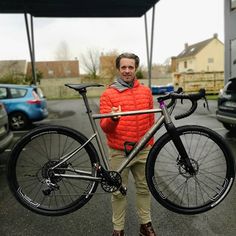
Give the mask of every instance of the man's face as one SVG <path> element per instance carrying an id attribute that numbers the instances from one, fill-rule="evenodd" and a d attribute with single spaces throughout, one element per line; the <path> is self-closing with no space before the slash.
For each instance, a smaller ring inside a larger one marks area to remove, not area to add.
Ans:
<path id="1" fill-rule="evenodd" d="M 119 71 L 118 69 L 121 79 L 127 83 L 131 83 L 134 80 L 135 76 L 136 69 L 135 66 L 135 61 L 136 60 L 127 58 L 123 58 L 120 60 L 120 64 Z"/>

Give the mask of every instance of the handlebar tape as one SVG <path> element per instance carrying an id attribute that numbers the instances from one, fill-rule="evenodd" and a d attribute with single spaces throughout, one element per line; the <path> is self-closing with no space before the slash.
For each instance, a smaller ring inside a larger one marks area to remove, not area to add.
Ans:
<path id="1" fill-rule="evenodd" d="M 192 94 L 182 94 L 182 88 L 179 88 L 176 92 L 168 94 L 158 98 L 159 103 L 161 101 L 163 101 L 169 99 L 171 99 L 170 103 L 167 106 L 167 108 L 171 107 L 175 102 L 176 99 L 182 99 L 180 100 L 186 99 L 190 100 L 192 104 L 191 108 L 186 112 L 182 114 L 176 115 L 175 118 L 176 120 L 184 118 L 190 115 L 196 110 L 197 106 L 197 101 L 200 99 L 205 97 L 205 89 L 200 89 L 198 93 Z"/>

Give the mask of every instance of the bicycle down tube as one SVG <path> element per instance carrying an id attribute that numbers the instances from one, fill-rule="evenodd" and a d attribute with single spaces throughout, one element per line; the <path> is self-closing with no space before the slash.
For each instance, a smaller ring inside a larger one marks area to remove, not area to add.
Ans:
<path id="1" fill-rule="evenodd" d="M 87 143 L 93 141 L 91 140 L 95 138 L 99 149 L 104 166 L 106 170 L 110 170 L 109 164 L 106 157 L 104 147 L 102 143 L 100 134 L 99 133 L 97 125 L 95 121 L 96 119 L 100 119 L 110 117 L 117 116 L 126 116 L 143 114 L 152 113 L 162 113 L 162 109 L 156 109 L 142 110 L 122 112 L 102 114 L 92 114 L 88 101 L 86 94 L 82 92 L 82 95 L 91 126 L 94 133 L 88 140 L 85 144 L 73 150 L 65 156 L 61 157 L 62 161 L 53 167 L 52 166 L 52 170 L 58 168 L 62 164 L 67 161 L 75 154 L 81 150 Z M 121 173 L 123 170 L 132 160 L 138 153 L 148 142 L 153 135 L 154 135 L 164 122 L 164 116 L 162 115 L 154 124 L 138 143 L 134 147 L 127 157 L 116 171 Z M 91 179 L 95 180 L 100 180 L 100 178 L 90 177 L 88 173 L 82 172 L 75 170 L 76 174 L 83 174 L 79 175 L 57 174 L 55 172 L 55 176 L 61 176 L 69 178 L 74 178 L 91 180 Z"/>
<path id="2" fill-rule="evenodd" d="M 109 164 L 106 157 L 103 145 L 102 144 L 101 137 L 98 131 L 97 125 L 95 121 L 96 119 L 100 119 L 105 118 L 117 116 L 126 116 L 143 114 L 154 113 L 162 113 L 162 109 L 156 109 L 142 110 L 132 111 L 112 113 L 102 114 L 92 114 L 92 112 L 90 108 L 86 94 L 83 90 L 80 94 L 82 95 L 91 126 L 92 126 L 93 131 L 96 135 L 96 139 L 101 156 L 106 170 L 109 170 Z M 128 156 L 122 164 L 117 171 L 117 172 L 121 173 L 122 171 L 130 162 L 136 155 L 146 144 L 150 139 L 162 125 L 164 121 L 164 117 L 159 118 L 155 123 L 150 129 L 137 144 L 132 150 Z"/>

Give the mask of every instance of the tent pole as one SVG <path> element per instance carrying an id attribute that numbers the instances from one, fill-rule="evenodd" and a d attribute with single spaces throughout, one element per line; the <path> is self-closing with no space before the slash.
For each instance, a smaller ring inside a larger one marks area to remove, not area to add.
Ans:
<path id="1" fill-rule="evenodd" d="M 35 66 L 35 58 L 34 41 L 33 24 L 33 19 L 31 15 L 31 36 L 30 33 L 28 21 L 27 13 L 24 13 L 26 29 L 28 42 L 30 55 L 31 61 L 32 70 L 33 84 L 37 85 L 37 78 Z"/>
<path id="2" fill-rule="evenodd" d="M 148 73 L 148 84 L 149 88 L 151 88 L 151 84 L 152 70 L 152 63 L 153 47 L 154 35 L 154 31 L 155 13 L 155 4 L 153 7 L 152 14 L 152 18 L 151 33 L 151 37 L 150 52 L 149 49 L 149 45 L 148 34 L 147 19 L 146 12 L 144 16 L 145 26 L 146 44 L 147 57 Z"/>

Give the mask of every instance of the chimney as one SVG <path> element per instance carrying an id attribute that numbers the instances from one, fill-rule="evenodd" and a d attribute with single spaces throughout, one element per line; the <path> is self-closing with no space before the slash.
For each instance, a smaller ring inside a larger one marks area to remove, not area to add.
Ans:
<path id="1" fill-rule="evenodd" d="M 216 33 L 214 33 L 213 36 L 213 38 L 217 39 L 218 38 L 218 34 Z"/>
<path id="2" fill-rule="evenodd" d="M 188 47 L 188 43 L 185 43 L 184 46 L 186 50 Z"/>

